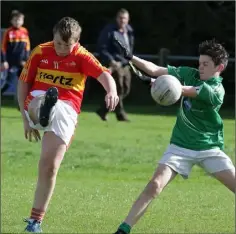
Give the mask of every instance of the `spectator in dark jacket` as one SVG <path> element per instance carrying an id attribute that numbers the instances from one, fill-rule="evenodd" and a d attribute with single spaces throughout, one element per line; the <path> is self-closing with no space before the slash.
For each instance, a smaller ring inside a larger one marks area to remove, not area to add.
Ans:
<path id="1" fill-rule="evenodd" d="M 120 9 L 117 13 L 116 18 L 116 22 L 106 25 L 100 34 L 98 39 L 97 48 L 98 52 L 101 63 L 109 68 L 116 82 L 119 99 L 119 103 L 116 108 L 115 112 L 118 121 L 129 121 L 126 112 L 125 113 L 123 101 L 125 97 L 129 94 L 131 86 L 131 77 L 130 68 L 127 60 L 123 57 L 121 52 L 119 48 L 115 42 L 114 37 L 116 37 L 127 45 L 131 52 L 133 51 L 134 43 L 134 36 L 132 27 L 128 24 L 129 22 L 129 12 L 125 9 Z M 104 101 L 100 107 L 97 111 L 97 113 L 101 118 L 102 120 L 106 121 L 108 112 Z"/>

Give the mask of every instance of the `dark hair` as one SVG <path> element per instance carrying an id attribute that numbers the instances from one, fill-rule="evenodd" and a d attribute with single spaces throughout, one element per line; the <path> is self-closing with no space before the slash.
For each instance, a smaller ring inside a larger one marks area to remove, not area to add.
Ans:
<path id="1" fill-rule="evenodd" d="M 15 17 L 19 18 L 17 17 L 23 17 L 24 19 L 24 14 L 21 12 L 17 10 L 12 10 L 11 14 L 11 18 L 10 16 L 11 20 Z"/>
<path id="2" fill-rule="evenodd" d="M 222 64 L 224 65 L 224 69 L 227 67 L 229 55 L 224 47 L 214 39 L 212 40 L 210 40 L 202 42 L 199 46 L 199 54 L 202 55 L 206 55 L 212 58 L 213 62 L 214 62 L 215 66 Z"/>
<path id="3" fill-rule="evenodd" d="M 123 8 L 122 7 L 119 11 L 118 9 L 117 16 L 121 14 L 127 14 L 125 13 L 129 14 L 128 10 L 127 10 Z"/>
<path id="4" fill-rule="evenodd" d="M 67 42 L 71 39 L 73 39 L 76 41 L 78 41 L 79 40 L 82 29 L 78 22 L 74 19 L 70 17 L 64 17 L 54 26 L 53 30 L 53 34 L 58 33 L 61 37 L 63 41 Z"/>

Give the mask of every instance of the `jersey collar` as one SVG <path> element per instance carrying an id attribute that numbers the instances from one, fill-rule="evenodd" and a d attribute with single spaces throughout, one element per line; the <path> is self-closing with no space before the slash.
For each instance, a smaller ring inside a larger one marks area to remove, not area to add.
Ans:
<path id="1" fill-rule="evenodd" d="M 206 83 L 210 83 L 214 82 L 221 83 L 223 79 L 223 78 L 219 76 L 220 77 L 213 77 L 215 76 L 211 77 L 207 80 L 206 79 Z"/>

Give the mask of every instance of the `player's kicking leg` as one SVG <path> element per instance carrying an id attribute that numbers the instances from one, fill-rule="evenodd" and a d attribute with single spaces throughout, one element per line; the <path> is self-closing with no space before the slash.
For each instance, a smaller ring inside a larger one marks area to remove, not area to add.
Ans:
<path id="1" fill-rule="evenodd" d="M 44 127 L 48 126 L 49 122 L 49 117 L 52 109 L 55 105 L 58 99 L 58 91 L 56 87 L 52 87 L 48 89 L 45 95 L 45 99 L 44 103 L 41 107 L 40 110 L 39 121 L 42 127 Z"/>
<path id="2" fill-rule="evenodd" d="M 177 173 L 168 166 L 163 164 L 160 164 L 154 174 L 152 178 L 138 198 L 134 203 L 128 215 L 124 221 L 119 227 L 116 233 L 114 234 L 129 234 L 132 227 L 144 214 L 148 207 L 155 197 L 157 197 L 162 191 L 169 182 L 174 179 Z"/>

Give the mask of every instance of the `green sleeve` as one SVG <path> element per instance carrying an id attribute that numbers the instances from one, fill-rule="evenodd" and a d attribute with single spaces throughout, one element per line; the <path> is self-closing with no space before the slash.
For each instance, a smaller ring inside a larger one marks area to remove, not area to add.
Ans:
<path id="1" fill-rule="evenodd" d="M 223 86 L 220 84 L 216 85 L 218 86 L 212 87 L 204 82 L 203 84 L 197 87 L 197 94 L 196 99 L 203 101 L 213 106 L 217 106 L 222 104 L 223 102 L 225 92 Z"/>
<path id="2" fill-rule="evenodd" d="M 182 83 L 188 83 L 186 84 L 190 85 L 191 81 L 196 75 L 197 72 L 196 69 L 190 67 L 184 66 L 176 67 L 168 65 L 167 67 L 168 71 L 168 74 L 174 76 Z"/>

